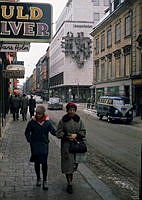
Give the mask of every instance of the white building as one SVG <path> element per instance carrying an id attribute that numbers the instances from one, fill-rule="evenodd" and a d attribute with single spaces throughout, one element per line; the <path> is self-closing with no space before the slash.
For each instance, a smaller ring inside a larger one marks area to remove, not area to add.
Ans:
<path id="1" fill-rule="evenodd" d="M 93 62 L 92 45 L 90 42 L 90 33 L 95 24 L 102 18 L 104 14 L 104 10 L 109 7 L 109 0 L 68 0 L 66 5 L 57 21 L 56 26 L 56 32 L 50 45 L 50 65 L 49 69 L 50 87 L 50 91 L 53 95 L 57 94 L 66 100 L 76 100 L 85 101 L 90 95 L 90 87 L 93 81 Z"/>

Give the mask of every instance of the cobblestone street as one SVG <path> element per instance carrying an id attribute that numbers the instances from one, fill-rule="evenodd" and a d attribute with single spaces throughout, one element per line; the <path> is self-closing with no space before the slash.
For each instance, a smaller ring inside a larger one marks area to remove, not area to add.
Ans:
<path id="1" fill-rule="evenodd" d="M 49 187 L 48 191 L 44 191 L 40 188 L 36 187 L 35 182 L 36 184 L 36 177 L 34 171 L 33 164 L 29 162 L 30 154 L 30 150 L 29 145 L 26 141 L 24 134 L 25 127 L 27 123 L 20 120 L 14 122 L 11 117 L 10 120 L 6 128 L 5 133 L 3 138 L 0 142 L 0 200 L 23 200 L 50 199 L 55 200 L 74 199 L 78 200 L 82 199 L 89 200 L 101 200 L 98 194 L 92 189 L 79 172 L 76 172 L 74 176 L 74 194 L 70 195 L 66 193 L 66 181 L 64 176 L 61 172 L 60 167 L 60 150 L 51 138 L 50 141 L 50 146 L 48 163 L 49 165 L 49 171 L 48 175 Z"/>

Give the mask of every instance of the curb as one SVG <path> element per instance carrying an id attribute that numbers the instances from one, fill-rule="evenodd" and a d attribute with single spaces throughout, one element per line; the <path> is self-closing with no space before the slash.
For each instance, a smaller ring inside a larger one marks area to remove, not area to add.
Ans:
<path id="1" fill-rule="evenodd" d="M 91 187 L 93 189 L 94 189 L 97 194 L 104 200 L 121 200 L 117 198 L 112 192 L 110 188 L 99 179 L 98 178 L 85 164 L 81 163 L 78 168 L 79 173 L 83 176 L 86 181 Z M 51 135 L 50 136 L 53 142 L 55 142 L 55 143 L 60 149 L 60 140 Z"/>

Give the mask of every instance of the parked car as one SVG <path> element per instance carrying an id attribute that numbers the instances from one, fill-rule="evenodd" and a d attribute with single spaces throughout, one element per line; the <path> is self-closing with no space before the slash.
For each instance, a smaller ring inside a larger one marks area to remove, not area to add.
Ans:
<path id="1" fill-rule="evenodd" d="M 33 97 L 35 100 L 37 104 L 42 104 L 43 103 L 43 99 L 39 96 L 35 95 Z"/>
<path id="2" fill-rule="evenodd" d="M 97 116 L 98 116 L 100 120 L 105 116 L 106 118 L 107 116 L 107 121 L 109 122 L 113 120 L 123 120 L 129 122 L 131 122 L 133 119 L 133 107 L 130 103 L 129 99 L 127 97 L 117 96 L 100 96 L 99 100 L 96 105 Z"/>
<path id="3" fill-rule="evenodd" d="M 61 110 L 63 109 L 63 103 L 60 98 L 56 97 L 51 97 L 53 98 L 49 98 L 48 105 L 48 109 Z"/>

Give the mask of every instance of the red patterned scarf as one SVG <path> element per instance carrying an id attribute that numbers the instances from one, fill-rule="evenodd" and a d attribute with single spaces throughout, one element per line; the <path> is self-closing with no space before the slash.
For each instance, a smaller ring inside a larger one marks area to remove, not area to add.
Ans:
<path id="1" fill-rule="evenodd" d="M 46 120 L 47 116 L 47 115 L 44 114 L 41 118 L 37 118 L 35 114 L 35 117 L 36 121 L 40 123 L 41 123 Z"/>

